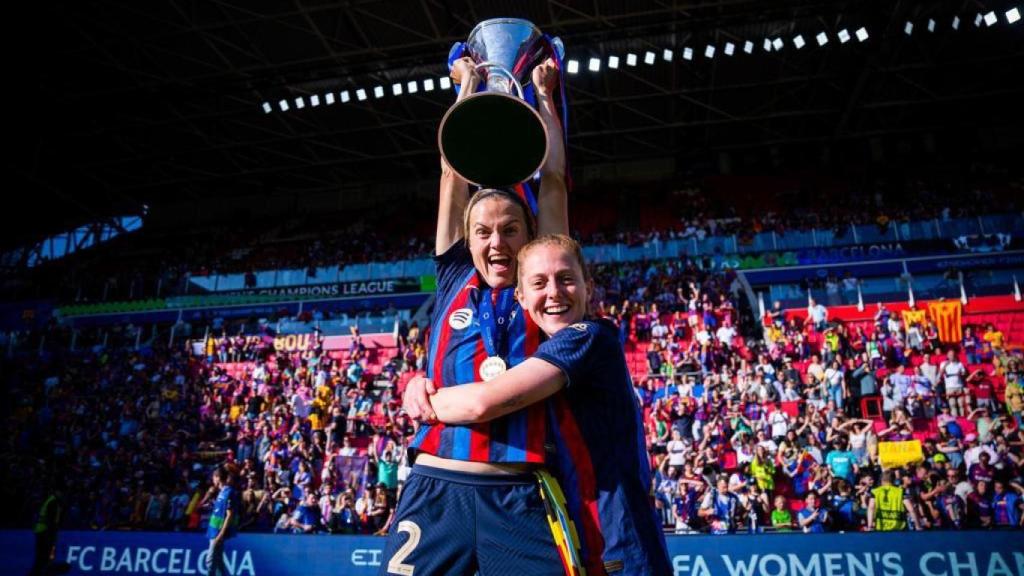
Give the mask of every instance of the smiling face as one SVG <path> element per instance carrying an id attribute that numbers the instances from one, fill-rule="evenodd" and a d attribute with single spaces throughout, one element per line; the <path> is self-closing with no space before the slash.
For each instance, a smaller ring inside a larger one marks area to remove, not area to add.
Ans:
<path id="1" fill-rule="evenodd" d="M 589 294 L 589 286 L 579 258 L 566 246 L 555 243 L 531 244 L 520 258 L 520 275 L 517 295 L 521 307 L 546 334 L 551 335 L 570 325 L 581 321 L 586 313 Z"/>
<path id="2" fill-rule="evenodd" d="M 475 203 L 469 213 L 467 232 L 468 244 L 474 265 L 488 286 L 495 288 L 503 288 L 514 285 L 516 277 L 516 256 L 518 251 L 530 239 L 525 215 L 519 205 L 501 196 L 493 196 Z"/>

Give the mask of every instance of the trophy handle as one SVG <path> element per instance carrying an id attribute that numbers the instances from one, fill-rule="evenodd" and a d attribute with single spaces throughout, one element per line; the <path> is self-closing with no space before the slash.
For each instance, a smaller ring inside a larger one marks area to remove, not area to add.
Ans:
<path id="1" fill-rule="evenodd" d="M 497 62 L 489 61 L 479 63 L 474 67 L 478 70 L 492 68 L 504 74 L 513 84 L 518 94 L 519 100 L 524 100 L 524 92 L 521 84 L 510 71 Z"/>

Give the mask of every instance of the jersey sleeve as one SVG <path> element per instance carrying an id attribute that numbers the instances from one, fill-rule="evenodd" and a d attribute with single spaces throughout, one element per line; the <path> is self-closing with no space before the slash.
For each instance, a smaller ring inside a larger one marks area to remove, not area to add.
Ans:
<path id="1" fill-rule="evenodd" d="M 573 324 L 559 331 L 548 340 L 540 345 L 534 356 L 559 368 L 567 376 L 566 388 L 574 386 L 590 386 L 615 385 L 605 383 L 611 378 L 616 378 L 621 375 L 610 367 L 615 358 L 622 357 L 622 352 L 615 336 L 605 325 L 587 321 Z"/>
<path id="2" fill-rule="evenodd" d="M 463 241 L 458 241 L 443 253 L 434 257 L 435 270 L 437 286 L 437 302 L 442 303 L 451 302 L 457 292 L 463 288 L 468 276 L 474 269 L 471 256 Z"/>

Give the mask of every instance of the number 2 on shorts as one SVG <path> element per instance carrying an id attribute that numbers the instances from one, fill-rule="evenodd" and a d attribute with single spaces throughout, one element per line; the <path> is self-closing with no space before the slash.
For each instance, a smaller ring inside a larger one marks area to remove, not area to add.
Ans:
<path id="1" fill-rule="evenodd" d="M 410 535 L 408 539 L 395 553 L 388 563 L 387 570 L 389 574 L 396 574 L 402 576 L 413 576 L 414 565 L 402 563 L 413 551 L 418 544 L 421 536 L 421 529 L 415 522 L 405 520 L 399 523 L 397 530 L 399 532 L 406 532 Z"/>

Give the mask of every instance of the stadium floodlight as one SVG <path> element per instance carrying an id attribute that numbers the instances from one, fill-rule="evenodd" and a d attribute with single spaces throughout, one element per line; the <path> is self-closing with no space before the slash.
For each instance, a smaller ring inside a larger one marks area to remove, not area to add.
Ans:
<path id="1" fill-rule="evenodd" d="M 911 21 L 907 21 L 904 28 L 904 33 L 909 36 L 912 35 L 913 30 L 914 26 L 912 22 Z"/>
<path id="2" fill-rule="evenodd" d="M 734 55 L 735 49 L 735 45 L 731 42 L 727 42 L 724 47 L 724 51 L 725 55 L 730 56 Z"/>
<path id="3" fill-rule="evenodd" d="M 361 88 L 356 90 L 356 94 L 358 102 L 359 101 L 365 101 L 367 98 L 367 94 L 365 90 Z"/>
<path id="4" fill-rule="evenodd" d="M 691 61 L 693 60 L 693 49 L 690 47 L 685 47 L 683 51 L 683 56 L 684 60 Z"/>
<path id="5" fill-rule="evenodd" d="M 869 37 L 868 32 L 865 27 L 860 27 L 856 32 L 856 36 L 859 41 L 862 42 L 866 41 Z"/>
<path id="6" fill-rule="evenodd" d="M 784 43 L 781 37 L 777 37 L 772 43 L 773 47 L 775 51 L 781 51 L 784 45 Z"/>
<path id="7" fill-rule="evenodd" d="M 954 16 L 954 18 L 952 22 L 952 27 L 954 30 L 958 30 L 960 25 L 960 19 L 958 16 Z"/>
<path id="8" fill-rule="evenodd" d="M 674 54 L 673 50 L 669 49 L 664 49 L 662 55 L 664 61 L 670 62 L 673 60 Z"/>
<path id="9" fill-rule="evenodd" d="M 297 109 L 302 109 L 305 107 L 305 103 L 304 98 L 300 96 L 301 97 L 296 97 L 294 101 L 295 107 Z"/>
<path id="10" fill-rule="evenodd" d="M 394 96 L 398 96 L 402 94 L 403 92 L 403 87 L 401 83 L 394 83 L 392 86 L 392 92 Z"/>
<path id="11" fill-rule="evenodd" d="M 772 50 L 772 44 L 771 40 L 766 38 L 764 41 L 763 47 L 766 52 L 771 52 Z"/>
<path id="12" fill-rule="evenodd" d="M 588 69 L 592 72 L 596 72 L 600 71 L 601 64 L 601 60 L 598 58 L 590 58 L 588 64 Z"/>
<path id="13" fill-rule="evenodd" d="M 997 15 L 993 10 L 984 15 L 984 21 L 986 26 L 990 27 L 997 23 Z"/>
<path id="14" fill-rule="evenodd" d="M 979 28 L 984 18 L 982 14 L 980 12 L 976 14 L 976 17 L 974 21 L 974 25 Z"/>
<path id="15" fill-rule="evenodd" d="M 374 97 L 378 99 L 383 98 L 384 94 L 384 90 L 383 86 L 379 85 L 375 87 L 374 87 L 373 91 Z"/>
<path id="16" fill-rule="evenodd" d="M 350 94 L 348 90 L 345 90 L 340 93 L 340 99 L 341 103 L 348 103 L 351 99 Z M 364 98 L 359 98 L 362 99 L 366 99 Z"/>
<path id="17" fill-rule="evenodd" d="M 439 78 L 439 86 L 441 90 L 446 90 L 451 88 L 451 81 L 450 77 L 445 76 Z"/>
<path id="18" fill-rule="evenodd" d="M 619 57 L 613 55 L 608 57 L 608 68 L 613 69 L 617 69 L 619 66 Z"/>
<path id="19" fill-rule="evenodd" d="M 753 42 L 748 40 L 744 44 L 743 51 L 748 54 L 752 54 L 754 47 L 754 46 Z"/>
<path id="20" fill-rule="evenodd" d="M 335 96 L 333 92 L 327 92 L 324 96 L 325 104 L 328 105 L 332 105 L 336 102 Z"/>
<path id="21" fill-rule="evenodd" d="M 310 104 L 313 108 L 320 105 L 320 98 L 318 94 L 315 94 L 310 96 Z"/>
<path id="22" fill-rule="evenodd" d="M 798 34 L 798 35 L 794 37 L 793 42 L 794 45 L 796 49 L 800 49 L 805 45 L 805 41 L 803 37 L 803 36 Z"/>
<path id="23" fill-rule="evenodd" d="M 838 32 L 837 36 L 842 44 L 844 44 L 849 41 L 851 37 L 848 31 L 844 28 Z"/>
<path id="24" fill-rule="evenodd" d="M 262 107 L 263 111 L 268 114 L 272 112 L 272 107 L 270 103 L 268 102 L 263 102 Z"/>
<path id="25" fill-rule="evenodd" d="M 428 78 L 423 81 L 423 91 L 428 92 L 433 91 L 435 87 L 435 83 L 433 78 Z"/>
<path id="26" fill-rule="evenodd" d="M 579 62 L 572 59 L 567 61 L 567 72 L 570 74 L 577 74 L 579 70 Z"/>
<path id="27" fill-rule="evenodd" d="M 936 23 L 935 20 L 930 18 L 928 21 L 928 23 L 927 27 L 929 32 L 934 32 L 936 27 Z"/>
<path id="28" fill-rule="evenodd" d="M 632 53 L 628 53 L 630 54 L 627 54 L 626 62 L 628 66 L 636 66 L 638 58 L 636 54 Z"/>
<path id="29" fill-rule="evenodd" d="M 1008 23 L 1013 24 L 1021 20 L 1021 14 L 1018 8 L 1014 7 L 1006 12 L 1005 15 Z"/>
<path id="30" fill-rule="evenodd" d="M 417 81 L 407 81 L 406 92 L 409 94 L 417 93 L 419 88 Z"/>
<path id="31" fill-rule="evenodd" d="M 829 40 L 827 33 L 823 31 L 816 35 L 816 40 L 819 46 L 823 46 L 827 44 Z"/>
<path id="32" fill-rule="evenodd" d="M 656 57 L 654 53 L 650 51 L 646 51 L 644 57 L 644 63 L 648 65 L 653 65 Z"/>
<path id="33" fill-rule="evenodd" d="M 278 104 L 281 112 L 287 112 L 290 108 L 289 104 L 287 100 L 288 99 L 281 99 Z"/>
<path id="34" fill-rule="evenodd" d="M 704 54 L 705 57 L 711 59 L 714 57 L 716 49 L 714 45 L 708 44 L 705 49 Z"/>

